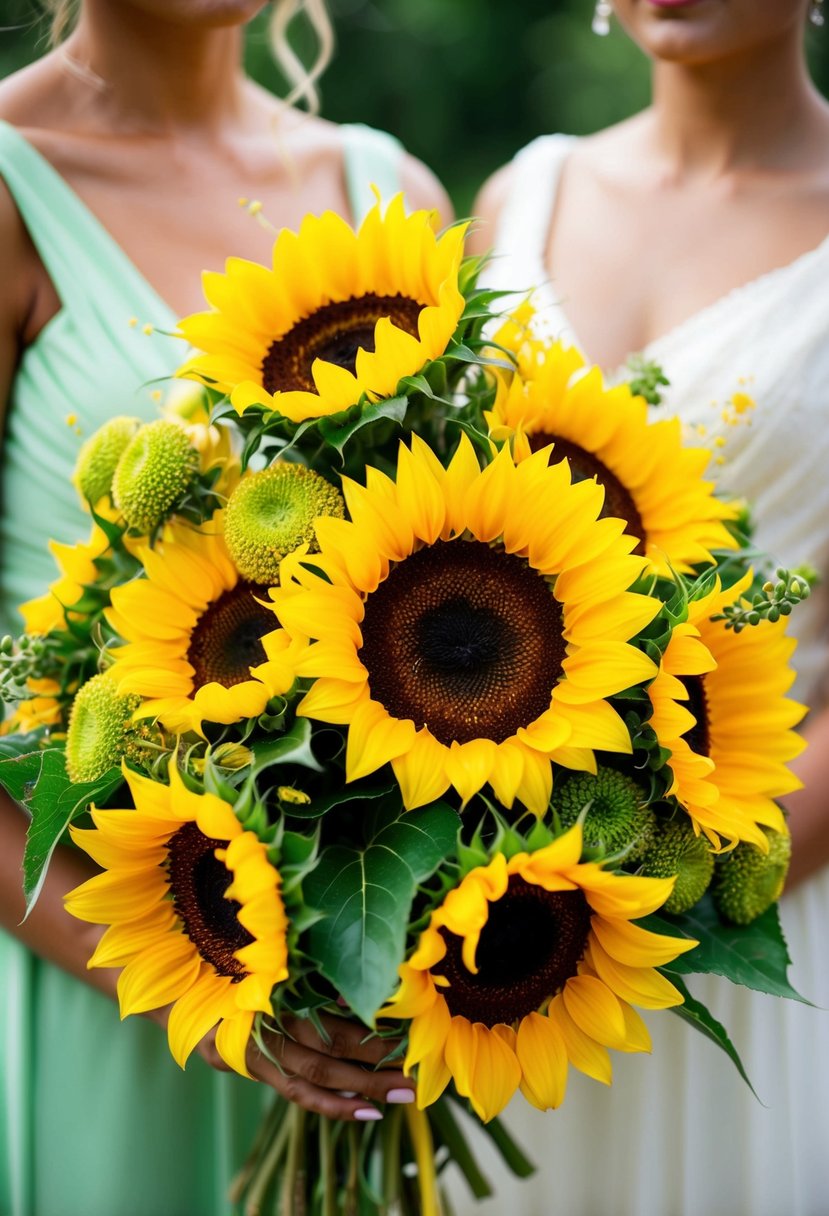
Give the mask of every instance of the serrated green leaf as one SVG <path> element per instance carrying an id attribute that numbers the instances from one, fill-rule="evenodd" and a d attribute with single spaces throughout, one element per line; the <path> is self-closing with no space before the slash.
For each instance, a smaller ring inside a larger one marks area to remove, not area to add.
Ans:
<path id="1" fill-rule="evenodd" d="M 684 983 L 672 972 L 670 980 L 684 996 L 684 1005 L 672 1007 L 672 1012 L 694 1027 L 723 1050 L 733 1062 L 740 1075 L 757 1098 L 757 1095 L 746 1072 L 739 1055 L 722 1024 L 718 1022 L 704 1005 L 693 998 Z"/>
<path id="2" fill-rule="evenodd" d="M 460 818 L 448 804 L 440 803 L 403 814 L 380 827 L 362 849 L 333 846 L 322 851 L 318 866 L 305 880 L 304 891 L 307 902 L 326 916 L 310 930 L 309 951 L 321 971 L 361 1019 L 371 1026 L 377 1010 L 391 994 L 404 953 L 406 933 L 412 902 L 419 884 L 427 879 L 454 848 Z"/>
<path id="3" fill-rule="evenodd" d="M 791 962 L 775 904 L 748 926 L 725 924 L 720 920 L 709 892 L 687 913 L 681 916 L 660 915 L 647 918 L 640 923 L 656 932 L 696 939 L 701 944 L 666 966 L 673 975 L 703 973 L 720 975 L 734 983 L 765 993 L 812 1004 L 792 987 L 788 980 L 787 969 Z"/>
<path id="4" fill-rule="evenodd" d="M 336 415 L 319 419 L 318 428 L 323 438 L 341 454 L 349 440 L 362 428 L 381 419 L 403 422 L 408 405 L 407 397 L 394 397 L 364 406 L 356 414 Z"/>
<path id="5" fill-rule="evenodd" d="M 95 782 L 71 783 L 66 771 L 63 749 L 53 748 L 0 762 L 3 783 L 9 791 L 31 814 L 23 862 L 23 883 L 27 917 L 36 903 L 54 850 L 69 823 L 85 811 L 92 802 L 104 803 L 124 779 L 120 768 L 113 768 Z"/>
<path id="6" fill-rule="evenodd" d="M 284 735 L 255 742 L 251 748 L 254 757 L 252 769 L 255 776 L 275 765 L 291 763 L 301 765 L 319 772 L 323 769 L 314 756 L 311 748 L 312 728 L 310 720 L 305 718 L 297 718 L 290 729 Z"/>

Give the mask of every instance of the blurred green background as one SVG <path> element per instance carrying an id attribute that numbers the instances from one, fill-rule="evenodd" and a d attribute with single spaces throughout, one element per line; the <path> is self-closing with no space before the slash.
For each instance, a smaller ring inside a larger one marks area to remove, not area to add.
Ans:
<path id="1" fill-rule="evenodd" d="M 602 39 L 590 32 L 593 0 L 522 0 L 520 7 L 491 0 L 330 0 L 339 49 L 322 85 L 323 114 L 334 120 L 361 121 L 390 130 L 439 174 L 452 195 L 459 213 L 468 213 L 478 185 L 533 136 L 555 129 L 583 135 L 629 115 L 647 103 L 648 69 L 646 60 L 615 26 L 610 36 Z M 0 0 L 0 77 L 36 58 L 45 49 L 47 30 L 37 0 Z M 255 78 L 278 92 L 286 91 L 267 44 L 264 15 L 248 28 L 247 63 Z M 822 90 L 829 95 L 829 29 L 809 30 L 808 41 L 814 76 Z M 295 31 L 298 48 L 307 55 L 312 50 L 300 26 Z"/>

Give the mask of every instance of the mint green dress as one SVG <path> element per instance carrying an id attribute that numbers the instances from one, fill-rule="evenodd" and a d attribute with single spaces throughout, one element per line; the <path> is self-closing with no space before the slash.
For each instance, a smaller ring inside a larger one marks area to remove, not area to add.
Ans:
<path id="1" fill-rule="evenodd" d="M 116 1005 L 0 934 L 0 1216 L 231 1216 L 226 1190 L 250 1143 L 268 1092 L 236 1075 L 216 1073 L 195 1056 L 183 1073 L 170 1057 L 162 1030 L 139 1016 L 120 1024 Z M 24 353 L 11 391 L 0 465 L 0 633 L 20 631 L 16 605 L 43 592 L 56 575 L 47 540 L 77 541 L 87 535 L 90 521 L 81 509 L 69 479 L 80 443 L 109 417 L 122 412 L 151 419 L 156 409 L 152 391 L 181 362 L 182 346 L 175 339 L 142 333 L 144 323 L 172 330 L 176 318 L 86 206 L 34 148 L 11 126 L 0 122 L 0 175 L 11 193 L 61 301 L 61 309 Z M 400 146 L 388 135 L 358 125 L 341 127 L 348 192 L 353 215 L 361 216 L 372 202 L 371 183 L 387 198 L 398 189 Z"/>

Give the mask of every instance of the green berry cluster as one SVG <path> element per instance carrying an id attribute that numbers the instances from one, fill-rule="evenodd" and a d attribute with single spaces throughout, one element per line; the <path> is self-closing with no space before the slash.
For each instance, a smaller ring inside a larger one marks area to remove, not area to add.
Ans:
<path id="1" fill-rule="evenodd" d="M 762 589 L 751 597 L 749 601 L 727 605 L 722 613 L 714 616 L 712 620 L 723 620 L 726 628 L 738 633 L 747 626 L 757 626 L 763 619 L 774 623 L 790 614 L 794 606 L 808 598 L 811 589 L 805 575 L 781 567 L 776 570 L 776 581 L 770 580 L 764 583 Z"/>
<path id="2" fill-rule="evenodd" d="M 48 638 L 23 634 L 16 640 L 8 635 L 0 639 L 0 702 L 13 703 L 22 699 L 26 696 L 29 681 L 46 678 L 54 674 L 53 653 Z"/>

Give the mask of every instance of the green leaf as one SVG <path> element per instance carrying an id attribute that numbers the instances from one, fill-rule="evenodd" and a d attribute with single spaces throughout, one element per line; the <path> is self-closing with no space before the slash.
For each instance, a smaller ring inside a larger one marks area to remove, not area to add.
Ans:
<path id="1" fill-rule="evenodd" d="M 308 904 L 325 914 L 323 919 L 311 929 L 308 951 L 326 977 L 365 1023 L 372 1026 L 377 1010 L 392 993 L 404 954 L 406 933 L 412 902 L 419 884 L 427 879 L 454 848 L 459 822 L 458 814 L 447 804 L 439 802 L 428 807 L 406 812 L 389 822 L 380 822 L 363 849 L 333 846 L 323 850 L 317 868 L 307 877 L 303 890 Z"/>
<path id="2" fill-rule="evenodd" d="M 5 785 L 2 767 L 2 761 L 16 758 L 29 754 L 39 754 L 38 747 L 44 737 L 43 729 L 25 734 L 12 734 L 5 736 L 0 736 L 0 785 Z"/>
<path id="3" fill-rule="evenodd" d="M 718 1022 L 704 1005 L 693 998 L 682 980 L 672 973 L 670 980 L 684 996 L 684 1005 L 672 1007 L 672 1012 L 693 1026 L 723 1050 L 733 1062 L 740 1075 L 757 1098 L 757 1095 L 746 1072 L 739 1055 L 722 1024 Z"/>
<path id="4" fill-rule="evenodd" d="M 251 748 L 254 758 L 252 769 L 255 776 L 275 765 L 292 763 L 301 765 L 316 771 L 322 771 L 322 767 L 315 758 L 311 749 L 312 728 L 310 720 L 305 718 L 297 718 L 290 729 L 281 736 L 254 743 Z"/>
<path id="5" fill-rule="evenodd" d="M 3 784 L 31 813 L 23 863 L 23 883 L 27 917 L 36 903 L 54 850 L 69 823 L 85 811 L 92 802 L 103 803 L 124 781 L 121 768 L 112 768 L 95 782 L 71 783 L 66 771 L 63 749 L 52 748 L 0 763 Z"/>
<path id="6" fill-rule="evenodd" d="M 291 818 L 310 820 L 320 818 L 335 808 L 350 802 L 375 800 L 395 792 L 397 788 L 394 783 L 378 785 L 355 783 L 340 786 L 329 794 L 318 798 L 314 797 L 309 804 L 283 804 L 283 812 Z"/>
<path id="7" fill-rule="evenodd" d="M 693 938 L 699 941 L 699 946 L 665 966 L 673 974 L 710 973 L 720 975 L 734 983 L 765 993 L 811 1004 L 792 987 L 786 974 L 791 961 L 781 927 L 777 908 L 775 904 L 748 926 L 738 926 L 721 922 L 709 892 L 693 909 L 681 916 L 652 916 L 639 923 L 657 932 Z"/>
<path id="8" fill-rule="evenodd" d="M 355 413 L 350 412 L 319 419 L 318 425 L 321 436 L 341 454 L 348 441 L 362 428 L 381 419 L 389 419 L 398 423 L 403 421 L 408 405 L 408 398 L 400 396 L 386 399 L 362 407 Z"/>

